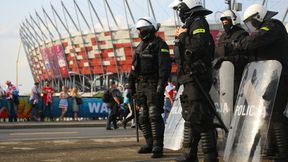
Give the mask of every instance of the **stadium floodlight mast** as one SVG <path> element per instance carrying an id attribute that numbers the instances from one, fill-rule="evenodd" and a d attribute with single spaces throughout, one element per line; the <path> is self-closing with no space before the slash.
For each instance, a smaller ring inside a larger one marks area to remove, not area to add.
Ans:
<path id="1" fill-rule="evenodd" d="M 237 3 L 236 0 L 225 0 L 225 3 L 228 4 L 228 9 L 231 10 L 241 11 L 242 9 L 242 3 Z M 264 2 L 265 4 L 265 1 Z"/>
<path id="2" fill-rule="evenodd" d="M 19 72 L 18 74 L 19 70 L 18 72 L 19 62 L 19 56 L 22 43 L 21 41 L 20 41 L 17 51 L 16 66 L 16 85 L 18 88 L 19 84 L 18 80 L 19 81 L 18 79 L 20 77 L 18 76 Z"/>

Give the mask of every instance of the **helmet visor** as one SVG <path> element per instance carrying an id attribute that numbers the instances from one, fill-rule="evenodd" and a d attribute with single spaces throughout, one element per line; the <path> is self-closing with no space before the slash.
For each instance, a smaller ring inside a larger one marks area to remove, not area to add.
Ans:
<path id="1" fill-rule="evenodd" d="M 244 23 L 245 25 L 249 31 L 250 33 L 251 31 L 251 33 L 256 31 L 256 27 L 253 26 L 252 21 L 245 21 Z"/>

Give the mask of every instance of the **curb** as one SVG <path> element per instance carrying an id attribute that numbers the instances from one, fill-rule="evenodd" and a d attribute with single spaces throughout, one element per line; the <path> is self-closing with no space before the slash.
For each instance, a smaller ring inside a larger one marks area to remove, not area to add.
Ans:
<path id="1" fill-rule="evenodd" d="M 81 122 L 47 122 L 49 123 L 42 122 L 36 123 L 38 122 L 28 122 L 10 123 L 0 123 L 0 129 L 21 129 L 38 128 L 64 128 L 81 127 L 105 127 L 106 125 L 106 121 L 90 122 L 83 122 L 79 121 Z"/>

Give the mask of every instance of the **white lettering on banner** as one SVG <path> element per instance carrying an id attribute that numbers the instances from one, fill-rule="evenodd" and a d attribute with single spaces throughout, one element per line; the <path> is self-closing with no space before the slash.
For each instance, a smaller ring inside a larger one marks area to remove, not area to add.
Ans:
<path id="1" fill-rule="evenodd" d="M 239 116 L 257 116 L 259 114 L 264 118 L 266 114 L 265 115 L 266 111 L 264 110 L 267 110 L 263 107 L 257 107 L 254 105 L 247 105 L 249 106 L 243 105 L 237 105 L 235 111 L 234 115 Z M 256 112 L 258 111 L 260 110 L 260 112 Z"/>
<path id="2" fill-rule="evenodd" d="M 220 103 L 220 104 L 217 102 L 214 103 L 214 104 L 217 112 L 222 113 L 228 113 L 229 111 L 228 105 L 225 101 L 225 103 Z"/>
<path id="3" fill-rule="evenodd" d="M 107 114 L 108 111 L 107 106 L 105 104 L 97 103 L 93 103 L 89 102 L 88 104 L 90 113 L 101 113 L 106 112 Z"/>
<path id="4" fill-rule="evenodd" d="M 100 113 L 108 113 L 108 109 L 105 103 L 103 103 L 101 109 Z"/>

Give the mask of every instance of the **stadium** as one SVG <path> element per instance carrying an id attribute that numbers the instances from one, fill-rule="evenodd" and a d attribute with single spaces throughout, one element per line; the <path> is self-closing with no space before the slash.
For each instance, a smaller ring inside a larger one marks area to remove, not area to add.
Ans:
<path id="1" fill-rule="evenodd" d="M 101 7 L 105 8 L 106 18 L 100 17 L 92 2 L 88 0 L 89 14 L 85 15 L 75 0 L 74 1 L 74 8 L 68 8 L 75 9 L 76 16 L 71 16 L 70 11 L 61 0 L 62 15 L 61 16 L 51 3 L 52 13 L 49 13 L 42 7 L 43 17 L 37 11 L 34 17 L 31 15 L 22 22 L 19 32 L 21 38 L 34 80 L 42 85 L 45 80 L 50 80 L 56 90 L 60 90 L 62 85 L 78 87 L 81 91 L 92 92 L 107 87 L 110 80 L 115 80 L 124 84 L 129 73 L 132 61 L 132 56 L 133 50 L 141 40 L 138 38 L 138 34 L 129 21 L 135 24 L 135 19 L 131 10 L 130 5 L 128 0 L 123 0 L 123 7 L 126 17 L 126 26 L 119 27 L 118 22 L 116 21 L 108 0 L 104 0 Z M 162 24 L 160 29 L 157 34 L 165 40 L 169 46 L 171 57 L 173 57 L 174 32 L 179 21 L 174 13 L 173 23 L 167 24 Z M 221 27 L 217 24 L 209 26 L 215 41 L 217 41 L 217 36 Z M 150 0 L 146 1 L 151 14 L 155 19 L 154 9 Z M 107 20 L 108 25 L 105 29 L 103 23 L 103 19 Z M 173 64 L 172 73 L 175 73 L 177 67 Z M 109 21 L 108 14 L 112 19 L 114 26 Z M 96 20 L 100 30 L 96 28 Z M 77 29 L 73 33 L 71 28 Z"/>

